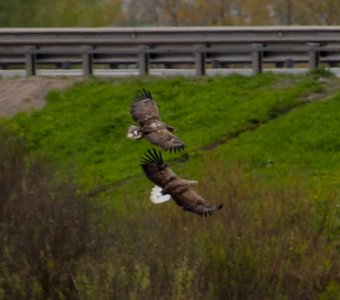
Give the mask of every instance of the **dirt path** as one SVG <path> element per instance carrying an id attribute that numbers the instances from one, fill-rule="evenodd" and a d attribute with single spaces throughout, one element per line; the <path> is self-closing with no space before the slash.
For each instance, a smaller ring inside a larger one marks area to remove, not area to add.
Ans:
<path id="1" fill-rule="evenodd" d="M 45 105 L 45 97 L 48 91 L 52 89 L 62 89 L 67 87 L 80 80 L 80 78 L 51 78 L 34 77 L 26 79 L 0 79 L 0 117 L 10 117 L 20 111 L 30 111 L 41 108 Z"/>

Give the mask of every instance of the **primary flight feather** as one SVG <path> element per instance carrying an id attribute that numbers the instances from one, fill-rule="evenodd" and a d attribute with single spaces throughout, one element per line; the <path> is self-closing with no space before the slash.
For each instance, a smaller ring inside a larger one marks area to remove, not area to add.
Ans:
<path id="1" fill-rule="evenodd" d="M 204 216 L 210 215 L 222 207 L 222 204 L 218 206 L 212 205 L 210 204 L 192 188 L 197 184 L 197 181 L 183 179 L 177 176 L 168 166 L 163 160 L 161 153 L 153 149 L 153 151 L 149 150 L 142 159 L 141 165 L 147 177 L 158 186 L 153 189 L 151 195 L 151 201 L 155 203 L 161 203 L 171 199 L 165 195 L 170 195 L 177 205 L 181 206 L 184 210 Z"/>
<path id="2" fill-rule="evenodd" d="M 184 149 L 184 144 L 171 132 L 175 129 L 160 120 L 160 115 L 158 107 L 155 101 L 153 100 L 150 92 L 143 89 L 143 90 L 139 92 L 131 105 L 131 114 L 133 119 L 137 122 L 139 126 L 130 125 L 127 132 L 127 137 L 131 139 L 140 139 L 144 137 L 153 144 L 158 146 L 165 150 L 170 152 L 174 151 L 175 152 Z"/>

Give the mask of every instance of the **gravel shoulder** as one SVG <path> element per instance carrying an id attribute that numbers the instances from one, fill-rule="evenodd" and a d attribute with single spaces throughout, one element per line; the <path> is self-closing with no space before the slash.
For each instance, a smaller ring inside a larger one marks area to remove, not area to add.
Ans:
<path id="1" fill-rule="evenodd" d="M 35 77 L 25 79 L 24 78 L 16 79 L 0 79 L 0 117 L 11 117 L 18 112 L 26 111 L 27 112 L 44 107 L 46 104 L 45 98 L 48 91 L 56 88 L 57 90 L 66 88 L 80 80 L 80 78 L 57 78 Z"/>

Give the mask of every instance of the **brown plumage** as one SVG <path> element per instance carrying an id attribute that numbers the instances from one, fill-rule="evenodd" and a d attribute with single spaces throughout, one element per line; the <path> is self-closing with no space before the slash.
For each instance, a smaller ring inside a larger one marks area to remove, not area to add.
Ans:
<path id="1" fill-rule="evenodd" d="M 128 128 L 127 137 L 131 139 L 137 139 L 144 138 L 148 139 L 151 143 L 160 147 L 165 150 L 170 152 L 174 151 L 174 152 L 182 150 L 184 148 L 184 144 L 173 134 L 174 128 L 166 124 L 160 120 L 160 116 L 158 107 L 154 100 L 153 100 L 150 92 L 143 89 L 144 90 L 140 91 L 131 105 L 131 114 L 133 118 L 140 126 L 136 126 L 132 125 Z"/>
<path id="2" fill-rule="evenodd" d="M 182 179 L 175 174 L 164 162 L 160 150 L 158 153 L 154 148 L 152 152 L 150 149 L 142 160 L 141 165 L 147 177 L 158 186 L 161 187 L 163 195 L 169 194 L 175 202 L 185 210 L 191 212 L 198 214 L 202 216 L 207 216 L 220 209 L 224 205 L 215 206 L 210 204 L 191 187 L 197 183 L 197 181 L 188 180 Z"/>

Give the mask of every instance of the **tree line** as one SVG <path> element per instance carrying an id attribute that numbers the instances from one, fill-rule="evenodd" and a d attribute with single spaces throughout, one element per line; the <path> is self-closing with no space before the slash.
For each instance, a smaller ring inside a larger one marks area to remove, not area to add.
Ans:
<path id="1" fill-rule="evenodd" d="M 0 27 L 64 27 L 91 26 L 95 27 L 103 26 L 237 26 L 276 25 L 340 25 L 340 0 L 301 0 L 297 1 L 289 0 L 61 0 L 57 1 L 51 0 L 12 0 L 0 2 Z"/>

